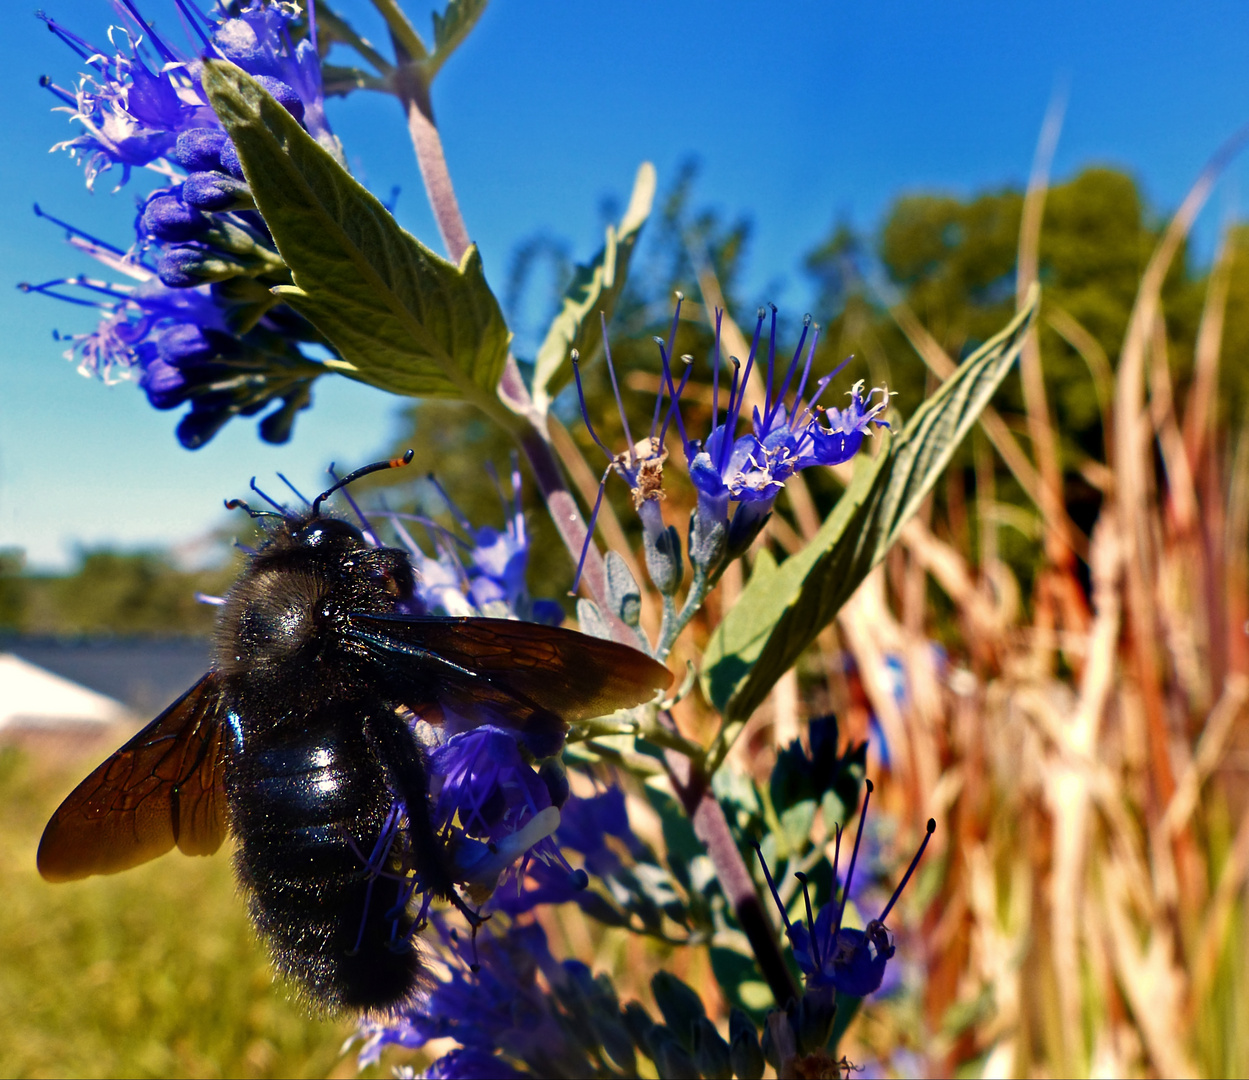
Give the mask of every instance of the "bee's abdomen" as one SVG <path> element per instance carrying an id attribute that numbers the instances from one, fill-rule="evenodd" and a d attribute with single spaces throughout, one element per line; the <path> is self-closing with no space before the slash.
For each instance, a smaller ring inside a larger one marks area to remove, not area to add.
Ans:
<path id="1" fill-rule="evenodd" d="M 366 744 L 359 724 L 309 725 L 309 733 L 242 753 L 230 774 L 231 825 L 239 841 L 235 867 L 249 894 L 252 918 L 271 949 L 276 967 L 299 985 L 319 1006 L 333 1011 L 388 1009 L 410 998 L 418 984 L 421 965 L 412 937 L 412 918 L 401 901 L 401 884 L 391 877 L 367 874 L 365 860 L 372 856 L 392 802 L 381 765 Z"/>

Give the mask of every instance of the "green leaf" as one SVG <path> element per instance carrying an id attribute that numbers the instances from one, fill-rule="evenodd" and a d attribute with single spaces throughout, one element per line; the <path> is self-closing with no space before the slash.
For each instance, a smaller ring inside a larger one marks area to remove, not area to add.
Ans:
<path id="1" fill-rule="evenodd" d="M 777 567 L 772 561 L 757 561 L 755 572 L 732 609 L 714 633 L 705 656 L 702 678 L 704 692 L 733 726 L 744 722 L 765 698 L 778 678 L 789 669 L 885 554 L 928 493 L 1016 359 L 1036 311 L 1039 294 L 1035 287 L 1012 322 L 962 363 L 953 375 L 919 407 L 898 437 L 886 437 L 876 458 L 858 460 L 853 481 L 809 545 Z M 726 732 L 727 743 L 736 732 Z"/>
<path id="2" fill-rule="evenodd" d="M 444 63 L 469 34 L 486 7 L 487 0 L 450 0 L 442 14 L 433 12 L 434 34 L 434 53 L 424 64 L 429 79 L 431 80 Z"/>
<path id="3" fill-rule="evenodd" d="M 509 336 L 499 305 L 486 283 L 477 249 L 470 247 L 459 267 L 439 257 L 398 226 L 384 206 L 344 170 L 256 81 L 228 61 L 205 61 L 203 83 L 214 109 L 235 144 L 256 203 L 295 282 L 273 290 L 280 298 L 311 321 L 343 357 L 327 363 L 333 370 L 392 393 L 422 397 L 463 398 L 493 394 L 506 361 Z"/>
<path id="4" fill-rule="evenodd" d="M 536 357 L 533 384 L 533 400 L 538 409 L 545 412 L 554 397 L 573 377 L 569 353 L 577 349 L 583 363 L 591 362 L 602 350 L 600 310 L 610 323 L 614 307 L 624 287 L 633 250 L 641 230 L 651 212 L 656 186 L 656 174 L 653 165 L 646 161 L 638 170 L 629 204 L 619 225 L 607 227 L 604 246 L 589 264 L 577 267 L 572 282 L 564 294 L 561 309 L 553 321 Z"/>

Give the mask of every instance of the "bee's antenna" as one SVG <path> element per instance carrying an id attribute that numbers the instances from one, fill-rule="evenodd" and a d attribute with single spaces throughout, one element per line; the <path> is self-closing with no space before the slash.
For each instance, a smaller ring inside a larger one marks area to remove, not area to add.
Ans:
<path id="1" fill-rule="evenodd" d="M 232 510 L 242 508 L 254 519 L 264 517 L 277 517 L 285 520 L 287 516 L 286 514 L 273 511 L 261 510 L 255 510 L 243 500 L 235 498 L 226 500 L 224 505 L 227 510 Z"/>
<path id="2" fill-rule="evenodd" d="M 401 458 L 397 458 L 376 462 L 362 467 L 350 473 L 323 492 L 312 502 L 311 513 L 314 517 L 318 515 L 320 504 L 333 493 L 360 478 L 371 473 L 387 469 L 400 467 L 410 464 L 414 456 L 414 450 L 408 449 Z"/>

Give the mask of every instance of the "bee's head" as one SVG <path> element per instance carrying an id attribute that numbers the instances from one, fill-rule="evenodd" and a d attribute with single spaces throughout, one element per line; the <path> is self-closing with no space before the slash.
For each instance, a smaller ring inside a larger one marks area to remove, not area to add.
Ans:
<path id="1" fill-rule="evenodd" d="M 356 547 L 365 543 L 361 530 L 346 521 L 319 515 L 291 524 L 290 539 L 296 546 L 319 550 L 335 547 Z"/>

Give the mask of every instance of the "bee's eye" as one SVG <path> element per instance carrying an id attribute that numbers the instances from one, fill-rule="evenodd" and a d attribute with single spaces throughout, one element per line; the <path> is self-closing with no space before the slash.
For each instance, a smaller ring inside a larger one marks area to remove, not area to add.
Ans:
<path id="1" fill-rule="evenodd" d="M 385 574 L 382 579 L 383 587 L 388 594 L 397 597 L 401 596 L 403 591 L 394 576 L 390 574 Z"/>

